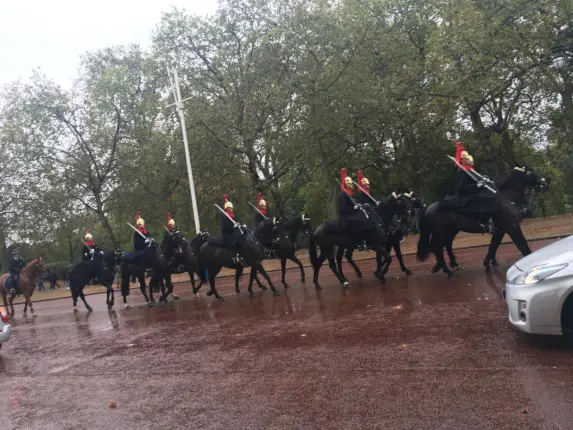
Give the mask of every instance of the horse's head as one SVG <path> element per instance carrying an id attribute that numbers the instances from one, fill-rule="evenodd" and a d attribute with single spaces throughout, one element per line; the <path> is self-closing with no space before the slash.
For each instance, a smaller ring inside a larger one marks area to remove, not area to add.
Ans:
<path id="1" fill-rule="evenodd" d="M 303 213 L 300 217 L 301 223 L 301 230 L 302 234 L 307 235 L 312 231 L 312 227 L 310 215 L 306 214 Z"/>
<path id="2" fill-rule="evenodd" d="M 551 182 L 550 178 L 545 177 L 533 168 L 525 164 L 521 164 L 514 168 L 514 172 L 520 176 L 526 188 L 533 188 L 538 190 L 542 192 L 547 191 Z"/>
<path id="3" fill-rule="evenodd" d="M 45 272 L 45 261 L 43 257 L 41 256 L 39 256 L 32 262 L 37 272 L 41 273 Z"/>
<path id="4" fill-rule="evenodd" d="M 120 265 L 122 261 L 124 254 L 123 250 L 118 248 L 113 251 L 105 253 L 104 255 L 104 259 L 105 263 L 108 267 L 112 267 Z"/>
<path id="5" fill-rule="evenodd" d="M 408 211 L 411 206 L 411 193 L 405 193 L 407 194 L 401 193 L 393 192 L 386 200 L 383 205 L 381 204 L 378 205 L 379 207 L 384 206 L 388 210 L 392 212 L 396 215 L 403 215 Z"/>

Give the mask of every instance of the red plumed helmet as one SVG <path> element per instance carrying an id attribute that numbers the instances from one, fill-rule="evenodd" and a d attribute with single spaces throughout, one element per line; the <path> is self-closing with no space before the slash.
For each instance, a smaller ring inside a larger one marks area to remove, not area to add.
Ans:
<path id="1" fill-rule="evenodd" d="M 364 178 L 363 174 L 361 170 L 359 170 L 357 176 L 357 181 L 360 186 L 364 185 L 363 184 L 363 178 Z"/>
<path id="2" fill-rule="evenodd" d="M 465 150 L 463 146 L 461 141 L 457 141 L 459 142 L 456 142 L 456 160 L 459 164 L 461 161 L 461 155 L 464 150 Z"/>
<path id="3" fill-rule="evenodd" d="M 225 193 L 224 198 L 224 209 L 226 210 L 228 209 L 233 210 L 233 205 L 228 199 L 228 197 Z"/>

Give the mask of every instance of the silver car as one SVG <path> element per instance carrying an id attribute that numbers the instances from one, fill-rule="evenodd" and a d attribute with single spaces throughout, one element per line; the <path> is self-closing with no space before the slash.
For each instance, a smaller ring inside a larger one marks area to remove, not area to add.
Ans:
<path id="1" fill-rule="evenodd" d="M 523 258 L 510 267 L 507 273 L 504 295 L 509 311 L 509 320 L 516 327 L 525 332 L 535 334 L 560 335 L 573 332 L 573 235 L 553 243 Z"/>
<path id="2" fill-rule="evenodd" d="M 2 344 L 7 342 L 11 336 L 12 330 L 11 326 L 7 324 L 8 322 L 8 315 L 7 311 L 4 307 L 0 306 L 0 349 L 2 348 Z"/>

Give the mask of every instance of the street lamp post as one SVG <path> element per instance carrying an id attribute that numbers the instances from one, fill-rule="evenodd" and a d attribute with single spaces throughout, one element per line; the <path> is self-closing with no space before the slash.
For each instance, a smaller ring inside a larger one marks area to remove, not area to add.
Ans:
<path id="1" fill-rule="evenodd" d="M 190 189 L 196 234 L 200 233 L 201 230 L 200 225 L 199 214 L 193 177 L 186 129 L 184 113 L 184 101 L 189 99 L 181 100 L 181 95 L 178 75 L 176 69 L 171 70 L 167 69 L 168 74 L 171 85 L 171 89 L 175 100 L 175 103 L 169 106 L 175 105 L 179 116 L 182 131 L 185 153 Z"/>

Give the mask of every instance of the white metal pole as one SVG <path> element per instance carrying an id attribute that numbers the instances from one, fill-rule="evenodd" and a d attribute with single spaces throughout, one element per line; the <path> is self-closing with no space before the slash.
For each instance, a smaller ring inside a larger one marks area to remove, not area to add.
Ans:
<path id="1" fill-rule="evenodd" d="M 174 83 L 173 94 L 174 94 L 176 107 L 179 115 L 183 136 L 187 167 L 193 211 L 196 234 L 201 232 L 197 202 L 193 177 L 187 136 L 184 113 L 184 106 L 181 100 L 181 96 L 178 76 L 177 72 L 174 68 L 172 71 L 174 80 L 173 85 Z"/>

